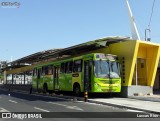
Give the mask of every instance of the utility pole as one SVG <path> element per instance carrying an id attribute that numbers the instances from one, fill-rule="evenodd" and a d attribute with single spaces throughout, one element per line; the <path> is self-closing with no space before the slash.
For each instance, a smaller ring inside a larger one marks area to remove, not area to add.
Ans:
<path id="1" fill-rule="evenodd" d="M 126 0 L 126 2 L 128 10 L 128 14 L 130 25 L 132 37 L 133 40 L 141 40 L 139 34 L 138 30 L 137 29 L 136 23 L 134 18 L 130 7 L 129 2 L 130 1 Z"/>

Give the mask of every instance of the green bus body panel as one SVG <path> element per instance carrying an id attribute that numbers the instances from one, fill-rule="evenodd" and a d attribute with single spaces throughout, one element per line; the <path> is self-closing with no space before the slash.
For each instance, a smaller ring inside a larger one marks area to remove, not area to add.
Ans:
<path id="1" fill-rule="evenodd" d="M 68 91 L 72 91 L 72 73 L 68 74 L 60 74 L 59 83 L 59 90 Z"/>
<path id="2" fill-rule="evenodd" d="M 61 63 L 82 59 L 83 60 L 82 67 L 82 72 L 63 73 L 61 73 L 59 69 L 58 73 L 59 73 L 58 83 L 55 81 L 53 75 L 46 75 L 42 76 L 42 74 L 40 79 L 38 79 L 38 89 L 43 89 L 44 82 L 45 83 L 46 83 L 48 87 L 48 90 L 52 90 L 57 89 L 61 91 L 73 91 L 73 86 L 76 82 L 77 83 L 80 85 L 81 92 L 84 92 L 84 61 L 88 60 L 89 61 L 96 60 L 96 53 L 92 54 L 88 54 L 86 55 L 73 58 L 62 60 L 57 61 L 53 62 L 50 62 L 43 64 L 38 65 L 37 68 L 42 68 L 42 66 L 44 66 L 51 65 L 60 67 Z M 88 91 L 91 92 L 95 93 L 99 92 L 103 93 L 112 92 L 121 92 L 121 78 L 107 79 L 109 78 L 96 78 L 93 73 L 94 73 L 94 69 L 92 64 L 91 86 L 91 90 Z M 37 89 L 37 76 L 33 76 L 32 83 L 32 87 L 35 89 Z M 55 85 L 55 89 L 54 87 Z"/>
<path id="3" fill-rule="evenodd" d="M 43 84 L 46 83 L 48 87 L 47 86 L 48 90 L 53 90 L 53 75 L 46 75 L 42 77 L 43 81 Z"/>
<path id="4" fill-rule="evenodd" d="M 38 77 L 34 76 L 32 78 L 32 88 L 37 89 L 37 78 Z"/>
<path id="5" fill-rule="evenodd" d="M 83 80 L 82 76 L 82 72 L 74 72 L 76 73 L 72 73 L 72 88 L 76 82 L 77 83 L 80 85 L 81 92 L 83 92 L 83 85 L 82 80 Z"/>

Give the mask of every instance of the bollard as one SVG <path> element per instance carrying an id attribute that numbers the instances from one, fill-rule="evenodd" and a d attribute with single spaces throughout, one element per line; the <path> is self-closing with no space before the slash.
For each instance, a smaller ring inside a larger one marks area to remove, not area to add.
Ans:
<path id="1" fill-rule="evenodd" d="M 84 101 L 87 102 L 88 100 L 88 92 L 84 92 Z"/>

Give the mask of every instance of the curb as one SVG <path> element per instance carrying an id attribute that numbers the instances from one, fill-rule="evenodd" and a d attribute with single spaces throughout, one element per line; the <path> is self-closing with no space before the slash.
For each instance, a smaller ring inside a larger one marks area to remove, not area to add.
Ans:
<path id="1" fill-rule="evenodd" d="M 156 111 L 146 110 L 148 109 L 142 109 L 134 107 L 131 107 L 123 105 L 116 104 L 104 102 L 102 102 L 91 100 L 89 98 L 88 102 L 93 103 L 105 105 L 110 106 L 121 108 L 123 108 L 135 110 L 142 111 L 147 113 L 151 113 L 158 114 L 160 115 L 160 112 Z"/>
<path id="2" fill-rule="evenodd" d="M 150 99 L 148 99 L 144 97 L 131 97 L 133 96 L 127 98 L 140 100 L 146 101 L 159 102 L 160 102 L 160 98 L 159 97 L 157 101 L 157 98 L 152 97 L 154 98 Z"/>

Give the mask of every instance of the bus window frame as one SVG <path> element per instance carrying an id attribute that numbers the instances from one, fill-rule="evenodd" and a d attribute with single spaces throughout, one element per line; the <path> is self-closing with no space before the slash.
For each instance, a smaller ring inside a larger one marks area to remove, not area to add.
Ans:
<path id="1" fill-rule="evenodd" d="M 53 65 L 48 65 L 48 75 L 53 75 Z"/>
<path id="2" fill-rule="evenodd" d="M 78 59 L 80 60 L 74 60 L 73 65 L 73 72 L 82 72 L 82 61 L 83 63 L 82 59 Z M 76 62 L 77 62 L 80 61 L 80 64 L 76 64 Z M 78 70 L 79 68 L 80 66 L 80 70 Z"/>
<path id="3" fill-rule="evenodd" d="M 44 65 L 46 66 L 42 66 L 42 73 L 43 77 L 45 75 L 52 75 L 53 73 L 53 65 Z M 49 73 L 50 71 L 51 68 L 51 73 Z"/>
<path id="4" fill-rule="evenodd" d="M 69 61 L 65 63 L 65 73 L 72 73 L 73 69 L 73 61 Z"/>
<path id="5" fill-rule="evenodd" d="M 37 76 L 37 68 L 34 68 L 33 71 L 33 76 Z"/>
<path id="6" fill-rule="evenodd" d="M 65 69 L 66 71 L 65 66 L 65 62 L 62 62 L 60 66 L 60 73 L 65 73 Z"/>

